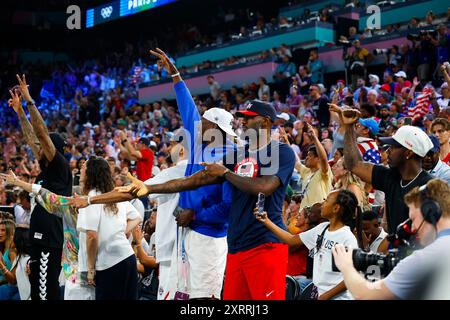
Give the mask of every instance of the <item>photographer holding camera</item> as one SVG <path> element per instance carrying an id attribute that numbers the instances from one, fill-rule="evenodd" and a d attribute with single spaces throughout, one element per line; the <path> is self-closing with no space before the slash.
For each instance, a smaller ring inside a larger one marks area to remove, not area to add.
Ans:
<path id="1" fill-rule="evenodd" d="M 355 87 L 358 77 L 366 78 L 367 68 L 367 64 L 371 62 L 373 58 L 372 54 L 365 48 L 361 46 L 360 40 L 354 40 L 352 43 L 354 50 L 350 54 L 348 51 L 348 45 L 344 45 L 344 49 L 343 58 L 345 62 L 346 60 L 346 65 L 350 73 L 353 87 Z"/>
<path id="2" fill-rule="evenodd" d="M 414 252 L 399 263 L 385 279 L 371 283 L 365 280 L 354 267 L 353 252 L 340 244 L 336 245 L 333 249 L 335 264 L 344 276 L 344 281 L 346 286 L 355 299 L 418 299 L 422 297 L 429 287 L 430 279 L 439 266 L 436 262 L 441 260 L 444 255 L 448 255 L 448 248 L 450 244 L 450 200 L 448 196 L 450 192 L 450 185 L 441 179 L 434 179 L 420 187 L 416 187 L 407 194 L 404 199 L 409 208 L 409 217 L 412 222 L 412 229 L 425 248 Z"/>

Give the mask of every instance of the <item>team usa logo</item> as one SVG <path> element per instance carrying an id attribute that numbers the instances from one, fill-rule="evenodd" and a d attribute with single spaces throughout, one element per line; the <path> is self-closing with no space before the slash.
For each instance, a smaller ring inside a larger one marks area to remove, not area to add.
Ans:
<path id="1" fill-rule="evenodd" d="M 257 177 L 259 168 L 257 161 L 253 158 L 248 157 L 238 163 L 235 167 L 234 172 L 240 176 L 245 177 L 250 177 L 254 178 Z"/>

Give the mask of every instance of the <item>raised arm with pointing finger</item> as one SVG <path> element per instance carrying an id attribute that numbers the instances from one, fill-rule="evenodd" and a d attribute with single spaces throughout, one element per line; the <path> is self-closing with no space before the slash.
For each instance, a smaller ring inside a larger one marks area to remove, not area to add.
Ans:
<path id="1" fill-rule="evenodd" d="M 31 98 L 25 76 L 24 74 L 21 79 L 20 75 L 16 75 L 19 83 L 20 93 L 21 91 L 22 96 L 26 102 L 30 116 L 31 123 L 36 136 L 39 141 L 43 154 L 48 162 L 52 161 L 55 155 L 56 151 L 55 147 L 49 135 L 47 127 L 32 98 Z"/>
<path id="2" fill-rule="evenodd" d="M 11 98 L 8 102 L 8 104 L 17 114 L 20 121 L 23 135 L 27 143 L 31 148 L 33 154 L 36 159 L 40 160 L 40 143 L 34 132 L 33 128 L 27 117 L 25 112 L 22 106 L 22 99 L 20 93 L 18 89 L 10 90 Z"/>

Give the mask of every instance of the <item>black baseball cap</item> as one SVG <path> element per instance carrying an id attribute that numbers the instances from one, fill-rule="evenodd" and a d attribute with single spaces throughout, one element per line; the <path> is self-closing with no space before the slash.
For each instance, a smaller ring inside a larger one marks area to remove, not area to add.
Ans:
<path id="1" fill-rule="evenodd" d="M 144 137 L 139 139 L 139 143 L 141 143 L 148 147 L 150 144 L 150 140 L 147 138 Z"/>
<path id="2" fill-rule="evenodd" d="M 273 106 L 269 103 L 258 100 L 251 100 L 253 101 L 249 101 L 246 105 L 246 110 L 237 111 L 236 114 L 237 117 L 252 116 L 261 116 L 268 117 L 272 120 L 270 121 L 274 121 L 277 119 L 276 114 L 276 112 Z"/>
<path id="3" fill-rule="evenodd" d="M 64 149 L 67 145 L 66 141 L 61 134 L 60 134 L 56 132 L 52 132 L 48 134 L 56 150 L 60 153 L 64 155 Z"/>

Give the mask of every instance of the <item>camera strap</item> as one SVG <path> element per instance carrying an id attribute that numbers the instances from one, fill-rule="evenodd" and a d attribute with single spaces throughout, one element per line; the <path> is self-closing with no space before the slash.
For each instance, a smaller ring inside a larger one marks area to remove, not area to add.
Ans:
<path id="1" fill-rule="evenodd" d="M 314 256 L 314 255 L 318 253 L 323 243 L 324 235 L 328 229 L 330 225 L 328 224 L 317 238 L 316 243 L 316 247 L 310 250 L 309 255 L 312 259 Z"/>
<path id="2" fill-rule="evenodd" d="M 303 199 L 304 196 L 310 183 L 313 178 L 317 173 L 320 169 L 315 172 L 315 173 L 310 176 L 304 188 L 303 189 L 300 194 L 301 198 Z"/>

